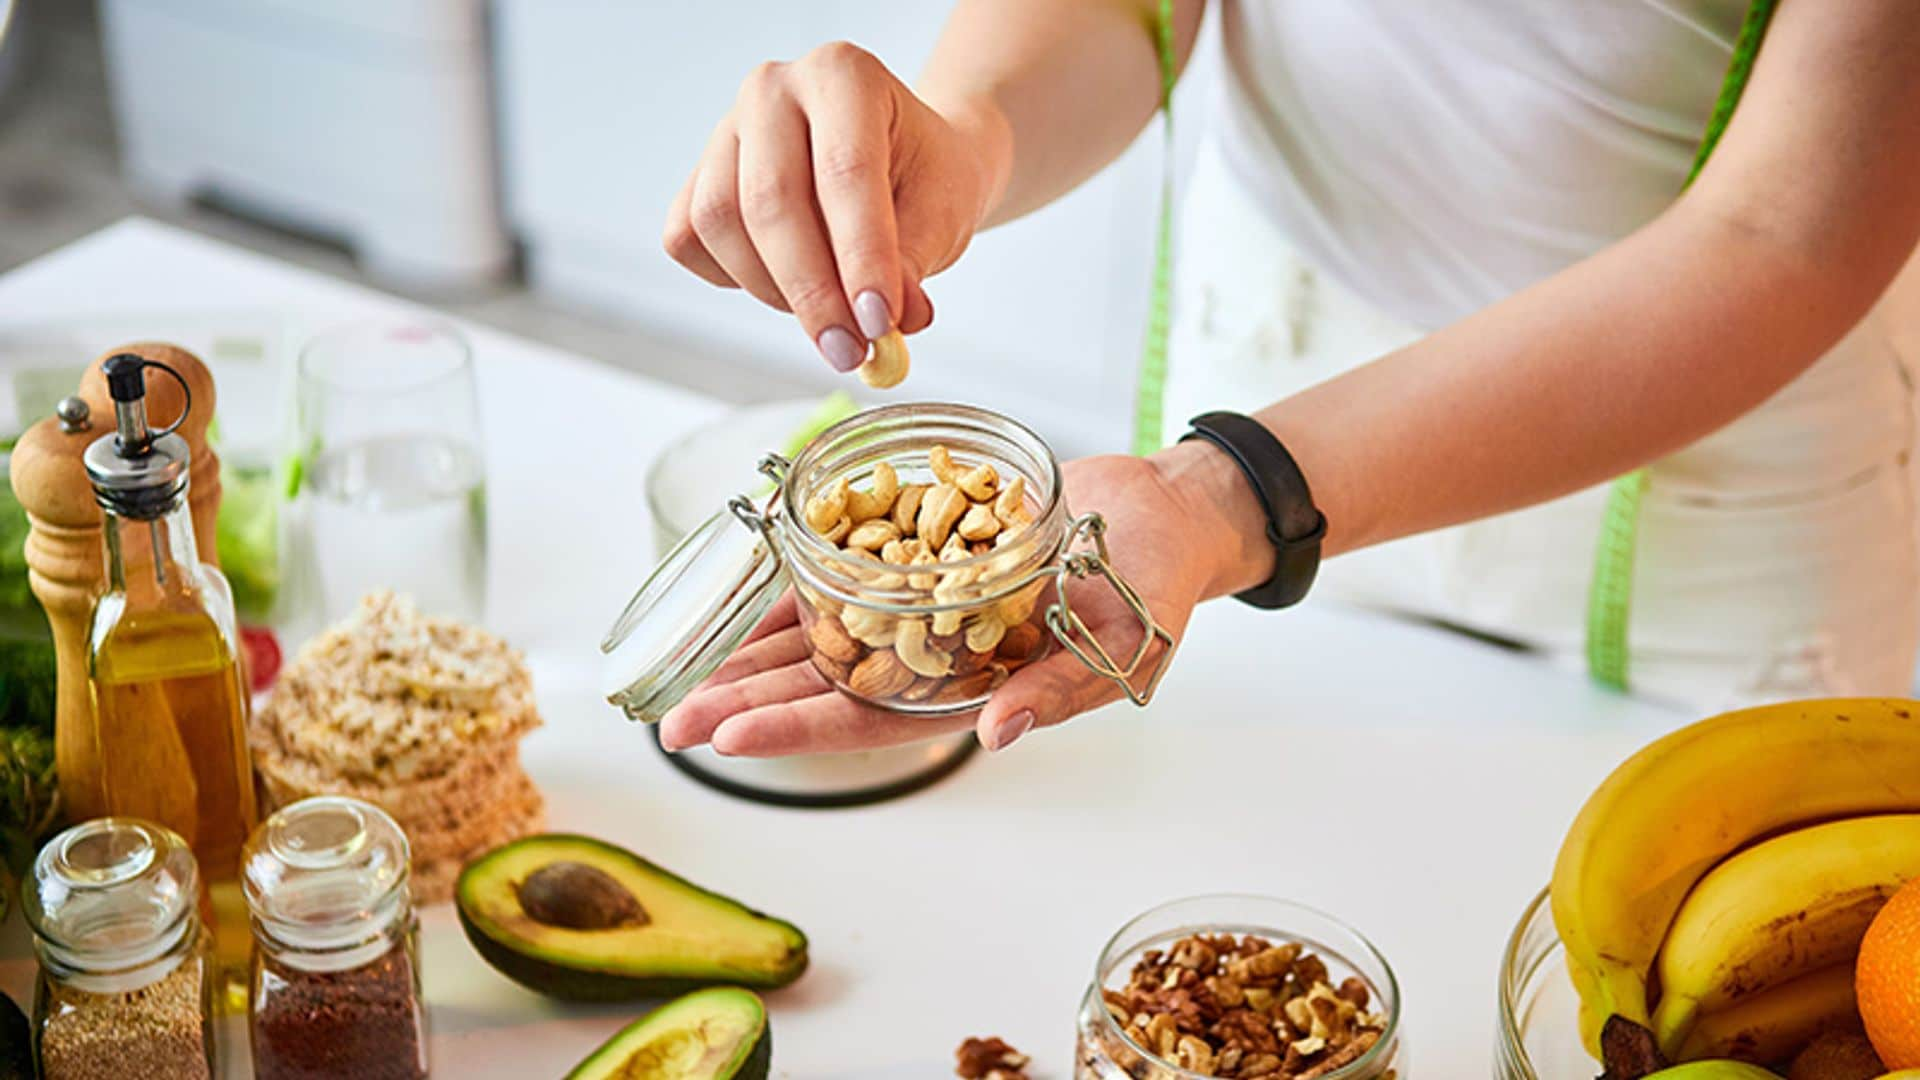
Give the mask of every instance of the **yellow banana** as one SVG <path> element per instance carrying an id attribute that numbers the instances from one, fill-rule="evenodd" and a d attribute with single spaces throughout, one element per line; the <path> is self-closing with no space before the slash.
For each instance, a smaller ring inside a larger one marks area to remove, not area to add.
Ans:
<path id="1" fill-rule="evenodd" d="M 1920 876 L 1920 814 L 1855 817 L 1800 829 L 1767 840 L 1730 857 L 1703 877 L 1685 900 L 1661 948 L 1658 964 L 1660 999 L 1651 1026 L 1664 1052 L 1673 1056 L 1702 1012 L 1716 1012 L 1753 994 L 1823 968 L 1852 960 L 1874 916 L 1905 881 Z"/>
<path id="2" fill-rule="evenodd" d="M 1853 964 L 1841 963 L 1749 997 L 1722 1012 L 1702 1014 L 1677 1055 L 1682 1062 L 1713 1058 L 1730 1058 L 1770 1065 L 1790 1060 L 1825 1030 L 1859 1027 L 1859 1015 L 1855 1001 Z"/>
<path id="3" fill-rule="evenodd" d="M 1599 1031 L 1613 1014 L 1650 1026 L 1647 980 L 1676 913 L 1694 884 L 1722 859 L 1757 838 L 1813 822 L 1870 814 L 1920 812 L 1920 703 L 1893 699 L 1842 699 L 1781 704 L 1728 713 L 1690 726 L 1652 743 L 1615 770 L 1580 811 L 1558 856 L 1552 886 L 1553 913 L 1581 999 L 1581 1029 L 1590 1050 L 1599 1054 Z"/>

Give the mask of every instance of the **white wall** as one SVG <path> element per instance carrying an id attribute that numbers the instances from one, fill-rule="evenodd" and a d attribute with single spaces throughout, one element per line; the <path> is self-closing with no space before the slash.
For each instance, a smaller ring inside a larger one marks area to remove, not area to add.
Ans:
<path id="1" fill-rule="evenodd" d="M 843 37 L 868 47 L 910 82 L 930 51 L 945 15 L 945 3 L 875 0 L 794 3 L 768 0 L 612 4 L 599 0 L 495 0 L 495 35 L 508 217 L 528 247 L 530 273 L 537 288 L 722 345 L 758 362 L 817 373 L 826 368 L 791 319 L 761 307 L 736 291 L 717 291 L 678 268 L 661 253 L 659 236 L 666 209 L 749 69 L 761 60 L 795 58 L 821 42 Z M 958 266 L 928 283 L 937 323 L 914 342 L 915 368 L 906 390 L 915 397 L 969 399 L 1033 422 L 1066 453 L 1124 448 L 1146 301 L 1161 157 L 1157 124 L 1110 170 L 1070 197 L 1023 221 L 980 237 Z M 1177 110 L 1188 142 L 1207 89 L 1190 77 Z"/>

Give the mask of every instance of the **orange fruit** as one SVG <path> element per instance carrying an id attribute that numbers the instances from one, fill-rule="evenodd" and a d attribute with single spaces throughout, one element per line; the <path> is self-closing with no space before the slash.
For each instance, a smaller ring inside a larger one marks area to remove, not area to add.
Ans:
<path id="1" fill-rule="evenodd" d="M 1856 969 L 1856 993 L 1861 1016 L 1872 1044 L 1887 1067 L 1895 1070 L 1920 1068 L 1920 879 L 1907 883 L 1883 908 L 1864 937 Z"/>

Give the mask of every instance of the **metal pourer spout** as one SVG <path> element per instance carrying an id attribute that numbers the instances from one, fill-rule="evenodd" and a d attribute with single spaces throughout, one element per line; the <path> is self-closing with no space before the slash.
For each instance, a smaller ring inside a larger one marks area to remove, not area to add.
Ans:
<path id="1" fill-rule="evenodd" d="M 117 434 L 114 446 L 121 456 L 131 458 L 142 457 L 151 451 L 154 436 L 149 427 L 146 412 L 144 370 L 151 362 L 134 354 L 122 353 L 108 358 L 102 366 L 111 398 L 115 404 Z"/>

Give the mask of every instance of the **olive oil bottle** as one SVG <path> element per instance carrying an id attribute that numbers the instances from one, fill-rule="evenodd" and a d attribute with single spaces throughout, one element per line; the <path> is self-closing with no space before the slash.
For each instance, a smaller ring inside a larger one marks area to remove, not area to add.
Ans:
<path id="1" fill-rule="evenodd" d="M 103 365 L 115 407 L 117 432 L 93 442 L 84 459 L 103 516 L 107 587 L 95 604 L 89 629 L 88 664 L 100 788 L 93 801 L 111 815 L 139 818 L 165 825 L 185 838 L 200 865 L 224 1007 L 243 1009 L 251 935 L 238 882 L 241 848 L 259 816 L 246 740 L 247 707 L 231 590 L 219 570 L 198 561 L 187 495 L 190 450 L 171 428 L 151 432 L 144 411 L 144 368 L 164 366 L 124 353 Z"/>

